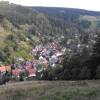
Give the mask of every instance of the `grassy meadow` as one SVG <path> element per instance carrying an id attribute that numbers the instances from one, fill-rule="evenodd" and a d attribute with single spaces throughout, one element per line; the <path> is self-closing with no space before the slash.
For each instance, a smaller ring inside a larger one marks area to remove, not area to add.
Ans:
<path id="1" fill-rule="evenodd" d="M 31 82 L 27 82 L 15 83 L 13 85 L 13 83 L 0 86 L 0 100 L 100 100 L 100 81 L 29 81 Z"/>

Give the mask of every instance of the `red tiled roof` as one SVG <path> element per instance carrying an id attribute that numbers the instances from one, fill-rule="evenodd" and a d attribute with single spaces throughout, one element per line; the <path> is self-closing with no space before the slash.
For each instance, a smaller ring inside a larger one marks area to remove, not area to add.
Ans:
<path id="1" fill-rule="evenodd" d="M 36 76 L 36 70 L 34 69 L 27 69 L 27 70 L 29 73 L 29 77 L 34 76 Z"/>
<path id="2" fill-rule="evenodd" d="M 20 75 L 20 71 L 17 69 L 13 70 L 12 71 L 12 75 L 17 76 L 18 76 Z"/>
<path id="3" fill-rule="evenodd" d="M 3 67 L 0 67 L 0 71 L 2 72 L 6 71 L 6 67 L 5 66 L 1 66 Z"/>

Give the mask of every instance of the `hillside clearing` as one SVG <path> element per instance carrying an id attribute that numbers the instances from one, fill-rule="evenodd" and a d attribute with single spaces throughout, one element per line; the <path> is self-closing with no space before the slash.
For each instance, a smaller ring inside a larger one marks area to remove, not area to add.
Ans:
<path id="1" fill-rule="evenodd" d="M 100 100 L 100 81 L 31 81 L 29 82 L 24 82 L 11 84 L 7 84 L 2 86 L 0 86 L 0 100 Z"/>

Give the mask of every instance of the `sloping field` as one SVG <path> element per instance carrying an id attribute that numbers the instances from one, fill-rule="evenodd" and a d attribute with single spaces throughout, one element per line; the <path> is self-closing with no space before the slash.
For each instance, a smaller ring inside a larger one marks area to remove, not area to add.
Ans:
<path id="1" fill-rule="evenodd" d="M 8 84 L 1 86 L 0 87 L 0 100 L 100 100 L 100 81 L 31 81 L 29 82 L 24 82 L 18 83 Z"/>

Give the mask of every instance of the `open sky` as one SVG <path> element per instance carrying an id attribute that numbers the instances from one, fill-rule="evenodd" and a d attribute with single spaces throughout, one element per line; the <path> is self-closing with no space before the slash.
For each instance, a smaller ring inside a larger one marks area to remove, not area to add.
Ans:
<path id="1" fill-rule="evenodd" d="M 100 0 L 0 0 L 1 1 L 9 1 L 9 2 L 23 5 L 28 6 L 40 6 L 55 7 L 63 7 L 78 8 L 85 9 L 89 10 L 100 11 Z"/>

